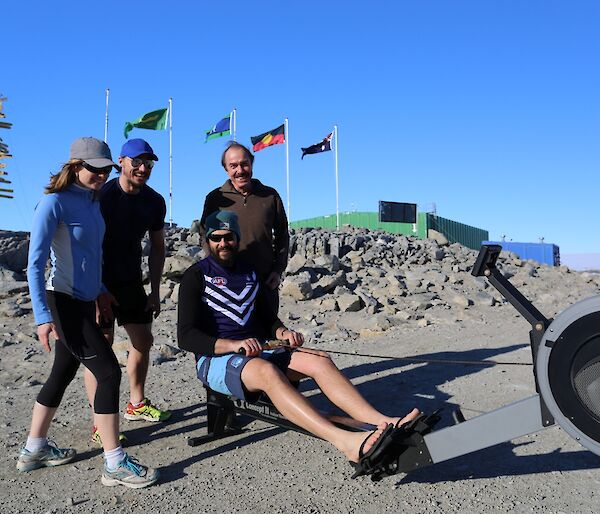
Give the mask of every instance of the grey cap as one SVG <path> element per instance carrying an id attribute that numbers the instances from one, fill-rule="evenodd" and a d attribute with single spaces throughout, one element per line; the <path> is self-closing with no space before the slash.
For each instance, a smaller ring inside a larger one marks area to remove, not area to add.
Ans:
<path id="1" fill-rule="evenodd" d="M 70 150 L 70 158 L 83 160 L 86 163 L 95 168 L 101 168 L 111 166 L 118 168 L 118 165 L 112 161 L 112 157 L 110 149 L 106 143 L 93 137 L 84 137 L 75 140 L 72 144 Z"/>

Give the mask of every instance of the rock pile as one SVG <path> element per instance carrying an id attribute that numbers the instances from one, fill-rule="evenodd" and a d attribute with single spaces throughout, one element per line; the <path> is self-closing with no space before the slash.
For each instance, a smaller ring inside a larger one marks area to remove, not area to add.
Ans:
<path id="1" fill-rule="evenodd" d="M 27 256 L 29 237 L 28 232 L 15 232 L 0 230 L 0 268 L 2 268 L 17 272 L 21 272 L 27 267 Z"/>
<path id="2" fill-rule="evenodd" d="M 3 312 L 20 315 L 24 312 L 9 302 L 5 302 L 4 299 L 19 293 L 27 291 L 27 285 L 24 271 L 27 264 L 27 252 L 28 248 L 29 234 L 25 232 L 13 232 L 0 230 L 0 302 L 0 316 Z"/>
<path id="3" fill-rule="evenodd" d="M 349 229 L 339 232 L 310 229 L 304 229 L 292 234 L 292 251 L 281 293 L 295 300 L 316 302 L 320 311 L 337 310 L 347 312 L 365 309 L 368 314 L 382 312 L 393 315 L 402 320 L 426 318 L 421 324 L 430 323 L 434 317 L 449 318 L 441 315 L 445 311 L 454 311 L 454 320 L 461 317 L 460 311 L 482 307 L 502 306 L 506 301 L 482 279 L 474 277 L 469 273 L 478 253 L 458 244 L 441 243 L 433 239 L 421 240 L 405 236 L 361 229 Z M 532 261 L 522 261 L 517 255 L 503 252 L 497 267 L 516 285 L 528 293 L 530 299 L 550 303 L 558 288 L 573 300 L 600 293 L 600 276 L 587 273 L 572 273 L 567 267 L 555 268 Z"/>
<path id="4" fill-rule="evenodd" d="M 456 244 L 450 244 L 442 238 L 424 240 L 377 231 L 347 227 L 339 231 L 304 229 L 291 232 L 290 259 L 280 291 L 282 302 L 282 314 L 292 320 L 298 317 L 296 313 L 308 311 L 306 318 L 316 326 L 323 322 L 318 319 L 336 314 L 359 313 L 368 330 L 382 331 L 402 323 L 413 322 L 423 327 L 433 324 L 454 323 L 488 308 L 503 307 L 507 302 L 483 279 L 474 277 L 469 273 L 478 252 Z M 522 261 L 514 254 L 502 253 L 497 266 L 528 298 L 542 306 L 550 316 L 577 300 L 600 293 L 600 275 L 572 272 L 566 267 L 554 268 L 531 261 Z M 0 235 L 0 275 L 2 279 L 0 316 L 19 317 L 31 313 L 31 305 L 23 272 L 26 265 L 28 234 L 2 231 Z M 191 229 L 174 227 L 166 230 L 167 255 L 161 291 L 164 310 L 175 310 L 180 278 L 189 265 L 205 256 L 196 223 Z M 148 242 L 144 241 L 144 267 L 147 276 Z"/>

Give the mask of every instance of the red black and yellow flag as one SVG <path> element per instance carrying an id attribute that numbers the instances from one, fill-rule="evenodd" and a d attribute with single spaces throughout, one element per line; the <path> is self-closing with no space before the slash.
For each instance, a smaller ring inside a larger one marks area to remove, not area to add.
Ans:
<path id="1" fill-rule="evenodd" d="M 251 141 L 253 146 L 253 151 L 256 152 L 273 145 L 281 144 L 285 143 L 285 138 L 284 123 L 282 125 L 272 130 L 262 134 L 255 136 L 251 137 Z"/>

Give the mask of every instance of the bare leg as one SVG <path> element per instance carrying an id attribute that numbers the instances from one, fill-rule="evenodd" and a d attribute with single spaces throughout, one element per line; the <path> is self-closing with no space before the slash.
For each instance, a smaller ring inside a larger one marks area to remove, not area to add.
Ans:
<path id="1" fill-rule="evenodd" d="M 145 397 L 145 385 L 149 364 L 149 355 L 151 347 L 153 343 L 153 337 L 151 331 L 151 324 L 128 324 L 123 326 L 128 335 L 131 342 L 127 365 L 127 373 L 129 378 L 130 394 L 130 399 L 131 403 L 138 403 L 143 401 Z"/>
<path id="2" fill-rule="evenodd" d="M 36 401 L 33 408 L 32 417 L 29 436 L 37 438 L 42 437 L 46 437 L 52 420 L 57 409 L 57 408 L 46 407 Z"/>
<path id="3" fill-rule="evenodd" d="M 103 450 L 106 451 L 117 448 L 120 444 L 118 439 L 119 427 L 119 416 L 118 412 L 113 414 L 95 414 L 94 418 L 102 443 Z"/>
<path id="4" fill-rule="evenodd" d="M 95 415 L 103 444 L 104 451 L 116 448 L 120 444 L 118 441 L 118 413 L 113 414 L 97 414 Z M 29 437 L 46 437 L 52 420 L 57 409 L 53 408 L 47 407 L 35 401 L 33 412 Z"/>
<path id="5" fill-rule="evenodd" d="M 359 449 L 365 437 L 364 433 L 351 432 L 338 428 L 320 414 L 290 383 L 286 376 L 277 368 L 263 359 L 257 358 L 247 363 L 242 371 L 241 378 L 247 389 L 252 392 L 264 391 L 269 397 L 279 412 L 289 420 L 319 437 L 329 442 L 346 455 L 349 460 L 357 461 L 359 457 Z M 386 424 L 384 423 L 379 425 L 375 434 L 368 439 L 363 451 L 368 451 L 385 428 Z"/>
<path id="6" fill-rule="evenodd" d="M 354 386 L 341 372 L 335 365 L 330 358 L 299 351 L 292 353 L 289 369 L 314 379 L 320 388 L 330 401 L 356 420 L 376 425 L 383 423 L 395 423 L 400 420 L 406 422 L 418 416 L 419 412 L 416 408 L 403 418 L 386 416 L 369 404 Z"/>

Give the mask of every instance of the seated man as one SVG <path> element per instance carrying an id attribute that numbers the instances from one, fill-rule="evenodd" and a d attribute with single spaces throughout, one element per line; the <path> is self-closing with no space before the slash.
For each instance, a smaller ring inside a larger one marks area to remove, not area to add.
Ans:
<path id="1" fill-rule="evenodd" d="M 320 355 L 301 351 L 303 334 L 287 329 L 262 298 L 256 272 L 237 257 L 240 233 L 236 214 L 228 211 L 218 211 L 207 216 L 205 230 L 210 256 L 191 266 L 185 273 L 180 284 L 178 310 L 178 341 L 181 348 L 196 355 L 198 376 L 203 383 L 215 391 L 251 402 L 257 400 L 261 392 L 266 393 L 278 411 L 290 421 L 332 444 L 346 456 L 358 469 L 357 475 L 368 473 L 386 453 L 395 430 L 401 425 L 418 417 L 419 412 L 416 408 L 403 418 L 386 416 L 371 406 L 324 352 Z M 330 400 L 352 418 L 361 422 L 374 425 L 378 428 L 365 438 L 365 434 L 341 429 L 322 416 L 291 383 L 310 376 Z M 287 343 L 292 349 L 263 350 L 262 343 L 273 338 Z"/>

